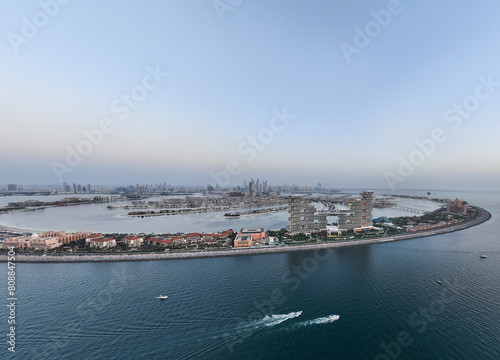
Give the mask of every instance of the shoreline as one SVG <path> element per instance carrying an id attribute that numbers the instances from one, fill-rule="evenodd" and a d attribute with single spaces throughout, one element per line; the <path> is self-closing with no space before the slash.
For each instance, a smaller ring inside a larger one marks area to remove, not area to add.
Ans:
<path id="1" fill-rule="evenodd" d="M 0 231 L 9 231 L 19 233 L 40 233 L 45 231 L 47 230 L 41 230 L 29 229 L 21 228 L 13 226 L 4 225 L 0 225 Z"/>
<path id="2" fill-rule="evenodd" d="M 338 242 L 267 248 L 259 248 L 205 251 L 201 252 L 165 253 L 131 254 L 114 254 L 98 255 L 94 254 L 70 255 L 65 254 L 61 255 L 15 255 L 16 262 L 23 263 L 71 263 L 96 262 L 148 261 L 171 260 L 207 258 L 238 256 L 259 255 L 303 251 L 319 250 L 352 246 L 373 244 L 406 240 L 443 234 L 463 230 L 483 223 L 487 221 L 491 218 L 491 213 L 481 207 L 475 207 L 480 211 L 480 215 L 474 220 L 466 223 L 445 228 L 428 230 L 411 234 L 399 235 L 390 237 Z M 0 256 L 0 262 L 7 262 L 7 254 Z"/>
<path id="3" fill-rule="evenodd" d="M 259 213 L 247 214 L 242 214 L 237 217 L 225 217 L 225 215 L 223 214 L 218 216 L 218 218 L 227 219 L 237 219 L 242 218 L 255 216 L 264 215 L 275 213 L 285 212 L 289 211 L 287 209 L 284 209 L 280 210 L 272 211 Z"/>

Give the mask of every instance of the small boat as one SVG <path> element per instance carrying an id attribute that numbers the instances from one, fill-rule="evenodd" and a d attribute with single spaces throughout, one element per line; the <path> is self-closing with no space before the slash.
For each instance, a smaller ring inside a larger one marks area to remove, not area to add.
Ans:
<path id="1" fill-rule="evenodd" d="M 158 298 L 162 300 L 166 299 L 169 297 L 166 295 L 161 294 Z"/>
<path id="2" fill-rule="evenodd" d="M 439 284 L 443 284 L 443 282 L 439 280 L 437 280 L 435 281 Z"/>
<path id="3" fill-rule="evenodd" d="M 483 254 L 479 256 L 481 257 L 479 258 L 487 258 L 487 256 Z"/>
<path id="4" fill-rule="evenodd" d="M 224 214 L 225 217 L 230 218 L 238 218 L 242 215 L 240 213 L 236 213 L 232 212 L 234 213 L 228 213 Z"/>
<path id="5" fill-rule="evenodd" d="M 340 316 L 339 315 L 331 314 L 330 316 L 329 314 L 328 320 L 331 322 L 338 320 Z"/>

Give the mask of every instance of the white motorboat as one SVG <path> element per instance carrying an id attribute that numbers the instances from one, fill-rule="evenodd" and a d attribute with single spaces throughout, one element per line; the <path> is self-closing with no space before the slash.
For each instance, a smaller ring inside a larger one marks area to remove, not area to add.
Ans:
<path id="1" fill-rule="evenodd" d="M 483 254 L 479 256 L 481 257 L 479 258 L 487 258 L 487 256 Z"/>
<path id="2" fill-rule="evenodd" d="M 162 300 L 166 299 L 169 297 L 166 295 L 161 294 L 158 298 Z"/>
<path id="3" fill-rule="evenodd" d="M 339 315 L 331 314 L 330 316 L 329 314 L 328 320 L 331 322 L 338 320 L 340 316 Z"/>

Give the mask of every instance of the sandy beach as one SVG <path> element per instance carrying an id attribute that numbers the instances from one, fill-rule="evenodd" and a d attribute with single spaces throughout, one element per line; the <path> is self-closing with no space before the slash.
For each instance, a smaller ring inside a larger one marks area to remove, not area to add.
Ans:
<path id="1" fill-rule="evenodd" d="M 29 229 L 14 227 L 10 226 L 6 226 L 0 225 L 0 231 L 9 231 L 19 233 L 40 233 L 45 232 L 42 230 Z"/>

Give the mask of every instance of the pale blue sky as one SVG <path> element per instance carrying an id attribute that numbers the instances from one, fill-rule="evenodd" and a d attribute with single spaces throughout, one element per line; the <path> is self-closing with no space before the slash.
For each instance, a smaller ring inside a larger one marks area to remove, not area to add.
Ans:
<path id="1" fill-rule="evenodd" d="M 241 173 L 229 177 L 232 185 L 238 185 L 250 177 L 266 179 L 271 183 L 327 184 L 333 186 L 389 187 L 386 178 L 388 172 L 399 176 L 400 157 L 407 159 L 418 148 L 413 141 L 430 137 L 433 130 L 442 127 L 447 137 L 409 176 L 402 176 L 396 187 L 467 188 L 495 188 L 500 180 L 500 86 L 494 86 L 455 130 L 443 117 L 446 110 L 474 95 L 481 78 L 500 82 L 499 1 L 400 1 L 386 26 L 374 25 L 372 12 L 386 11 L 392 1 L 266 1 L 244 0 L 220 18 L 211 0 L 145 1 L 72 1 L 61 5 L 54 0 L 11 2 L 0 3 L 0 66 L 0 128 L 0 183 L 58 183 L 61 178 L 69 182 L 116 184 L 166 182 L 172 184 L 205 184 L 214 181 L 208 173 L 222 171 L 230 160 L 239 162 Z M 158 67 L 169 74 L 123 121 L 111 108 L 112 103 L 141 83 L 149 68 Z M 82 131 L 97 128 L 102 118 L 112 119 L 115 128 L 75 167 L 69 165 L 59 178 L 52 168 L 55 162 L 66 166 L 67 147 L 74 149 L 85 139 Z M 250 148 L 244 142 L 270 125 L 274 109 L 285 109 L 296 117 L 250 160 L 237 147 Z M 354 46 L 355 27 L 369 33 L 371 27 L 379 32 L 347 62 L 340 43 Z M 24 17 L 31 23 L 47 21 L 28 40 Z M 52 17 L 40 13 L 44 4 L 59 4 Z"/>

